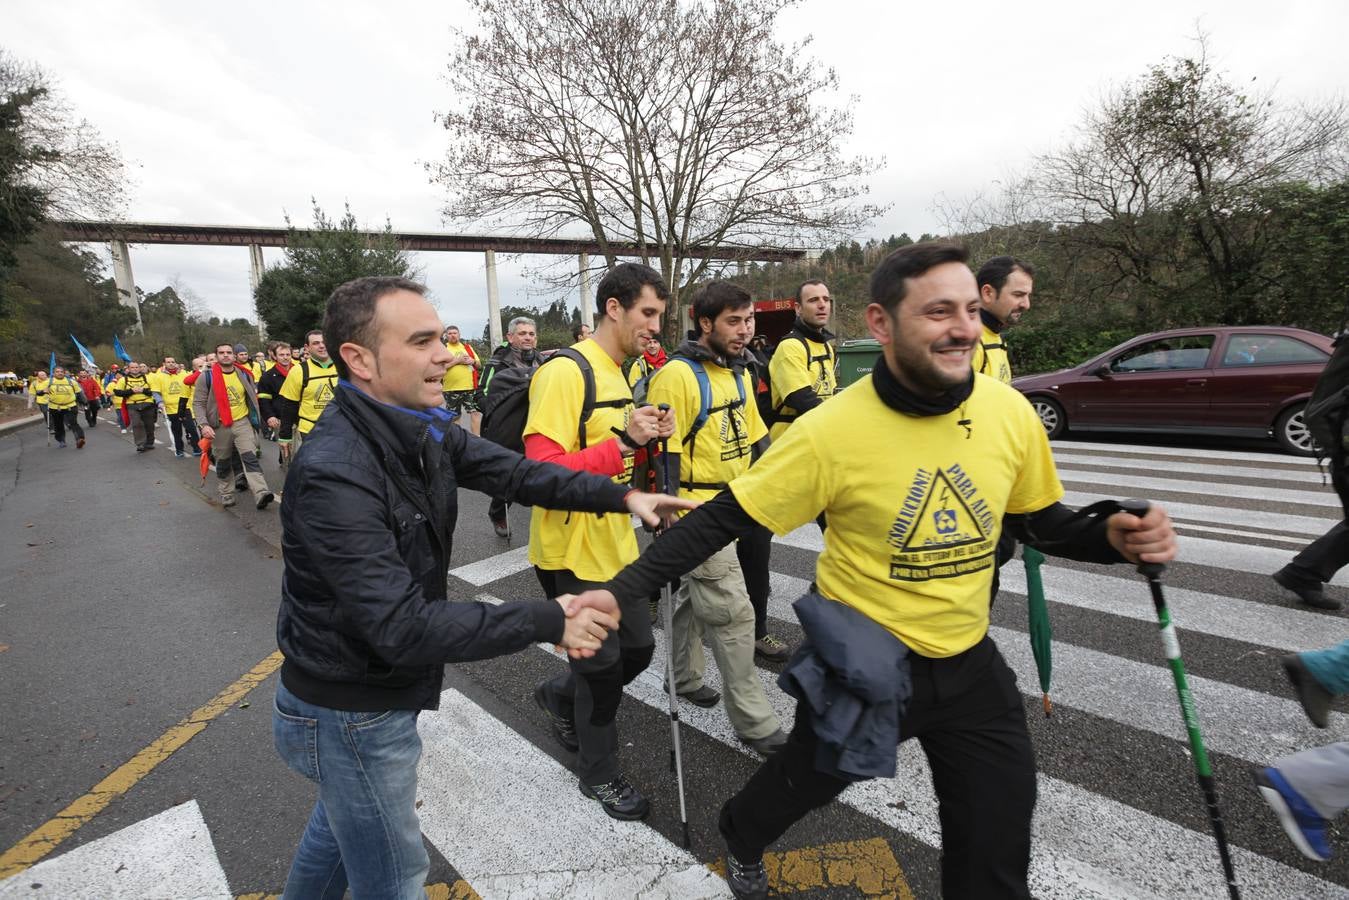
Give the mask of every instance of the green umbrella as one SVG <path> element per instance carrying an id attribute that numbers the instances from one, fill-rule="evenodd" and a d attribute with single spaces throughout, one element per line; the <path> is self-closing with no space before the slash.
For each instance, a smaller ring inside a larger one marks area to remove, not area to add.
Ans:
<path id="1" fill-rule="evenodd" d="M 1049 693 L 1052 674 L 1052 628 L 1049 618 L 1040 570 L 1045 556 L 1031 546 L 1024 546 L 1022 553 L 1026 573 L 1027 589 L 1029 634 L 1043 695 L 1043 708 L 1047 718 L 1051 713 L 1052 709 Z"/>

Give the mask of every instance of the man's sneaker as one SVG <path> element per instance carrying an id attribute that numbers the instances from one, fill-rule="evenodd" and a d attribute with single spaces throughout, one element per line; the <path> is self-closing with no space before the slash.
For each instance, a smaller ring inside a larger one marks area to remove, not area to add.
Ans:
<path id="1" fill-rule="evenodd" d="M 495 533 L 498 537 L 511 538 L 511 533 L 509 523 L 506 518 L 497 518 L 488 516 L 491 520 Z"/>
<path id="2" fill-rule="evenodd" d="M 788 736 L 779 728 L 770 734 L 758 739 L 751 739 L 740 736 L 739 740 L 762 756 L 766 758 L 781 749 L 787 742 Z"/>
<path id="3" fill-rule="evenodd" d="M 1273 580 L 1279 585 L 1295 594 L 1301 602 L 1312 607 L 1334 611 L 1342 609 L 1343 605 L 1338 599 L 1325 597 L 1322 584 L 1318 581 L 1309 581 L 1291 572 L 1287 566 L 1272 574 Z"/>
<path id="4" fill-rule="evenodd" d="M 67 446 L 65 441 L 57 441 L 56 444 L 57 448 L 63 449 Z"/>
<path id="5" fill-rule="evenodd" d="M 726 857 L 726 879 L 733 895 L 738 900 L 765 900 L 768 895 L 768 878 L 762 859 L 753 863 L 740 862 L 728 850 Z"/>
<path id="6" fill-rule="evenodd" d="M 240 492 L 247 491 L 249 488 L 246 477 L 241 475 L 236 478 L 235 483 L 235 490 Z"/>
<path id="7" fill-rule="evenodd" d="M 650 811 L 650 802 L 633 788 L 623 775 L 619 775 L 611 782 L 592 786 L 578 782 L 582 794 L 601 803 L 607 815 L 615 819 L 627 821 L 644 819 Z"/>
<path id="8" fill-rule="evenodd" d="M 76 441 L 76 445 L 77 449 L 81 449 L 85 446 L 86 442 L 86 437 L 79 437 Z"/>
<path id="9" fill-rule="evenodd" d="M 721 694 L 705 684 L 692 691 L 677 691 L 677 696 L 703 708 L 711 708 L 719 702 Z M 669 684 L 665 682 L 662 687 L 668 695 L 669 689 Z"/>
<path id="10" fill-rule="evenodd" d="M 570 752 L 576 752 L 580 747 L 573 720 L 560 715 L 553 711 L 547 701 L 545 689 L 545 683 L 540 683 L 535 689 L 533 696 L 536 704 L 544 713 L 549 722 L 551 732 L 560 745 Z"/>
<path id="11" fill-rule="evenodd" d="M 232 507 L 236 505 L 236 499 L 234 495 L 230 494 L 221 496 L 221 507 Z"/>
<path id="12" fill-rule="evenodd" d="M 125 434 L 127 433 L 127 429 L 125 428 L 121 428 L 120 431 L 121 434 Z"/>
<path id="13" fill-rule="evenodd" d="M 755 655 L 769 662 L 783 662 L 790 656 L 790 648 L 781 641 L 769 633 L 755 642 Z"/>
<path id="14" fill-rule="evenodd" d="M 265 509 L 276 498 L 272 491 L 264 491 L 257 497 L 256 504 L 256 508 L 259 510 Z"/>
<path id="15" fill-rule="evenodd" d="M 650 620 L 653 626 L 659 619 L 659 597 L 653 597 L 648 600 L 649 608 Z"/>
<path id="16" fill-rule="evenodd" d="M 1327 728 L 1329 709 L 1334 695 L 1325 689 L 1306 666 L 1299 654 L 1291 654 L 1281 658 L 1281 663 L 1288 678 L 1294 689 L 1309 720 L 1318 728 Z"/>
<path id="17" fill-rule="evenodd" d="M 185 458 L 185 451 L 175 451 L 175 457 L 180 459 Z"/>
<path id="18" fill-rule="evenodd" d="M 1253 773 L 1257 788 L 1262 797 L 1275 813 L 1291 841 L 1304 856 L 1317 861 L 1328 861 L 1332 855 L 1326 836 L 1327 823 L 1286 780 L 1276 767 L 1268 767 Z"/>
<path id="19" fill-rule="evenodd" d="M 199 458 L 202 456 L 202 452 L 198 449 L 197 450 L 193 450 L 191 455 L 195 458 Z"/>

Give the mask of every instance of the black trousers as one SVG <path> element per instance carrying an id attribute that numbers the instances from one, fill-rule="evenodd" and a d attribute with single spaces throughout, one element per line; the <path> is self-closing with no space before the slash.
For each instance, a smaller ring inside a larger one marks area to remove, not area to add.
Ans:
<path id="1" fill-rule="evenodd" d="M 190 445 L 190 449 L 194 451 L 198 449 L 199 436 L 195 421 L 189 409 L 175 413 L 169 414 L 168 418 L 176 452 L 183 453 L 184 449 L 183 439 L 185 434 Z"/>
<path id="2" fill-rule="evenodd" d="M 543 683 L 542 690 L 545 701 L 554 713 L 573 720 L 579 745 L 576 769 L 581 782 L 593 786 L 613 781 L 621 772 L 617 755 L 618 744 L 616 716 L 623 694 L 623 688 L 647 668 L 655 651 L 648 602 L 644 599 L 621 605 L 620 629 L 610 633 L 594 656 L 586 659 L 569 659 L 569 671 Z M 535 567 L 535 573 L 548 598 L 602 586 L 599 582 L 582 581 L 568 570 L 545 570 Z"/>
<path id="3" fill-rule="evenodd" d="M 1298 577 L 1306 581 L 1327 582 L 1349 561 L 1349 524 L 1342 520 L 1297 554 L 1287 567 Z"/>
<path id="4" fill-rule="evenodd" d="M 78 440 L 85 437 L 84 432 L 79 423 L 77 406 L 63 410 L 49 409 L 51 427 L 57 442 L 64 442 L 66 430 L 68 426 Z"/>
<path id="5" fill-rule="evenodd" d="M 1030 856 L 1031 821 L 1036 797 L 1035 761 L 1015 676 L 988 637 L 964 653 L 940 660 L 910 655 L 914 694 L 901 726 L 901 741 L 918 738 L 931 768 L 942 834 L 942 890 L 944 898 L 1029 897 L 1027 878 Z M 741 861 L 752 861 L 806 813 L 833 800 L 850 782 L 814 770 L 815 739 L 807 704 L 798 704 L 795 725 L 785 748 L 766 761 L 721 811 L 720 829 L 732 853 Z"/>
<path id="6" fill-rule="evenodd" d="M 489 507 L 489 516 L 494 522 L 506 519 L 509 503 L 505 498 L 492 497 Z"/>
<path id="7" fill-rule="evenodd" d="M 95 427 L 97 420 L 97 413 L 99 409 L 99 401 L 95 399 L 87 402 L 84 408 L 86 423 L 91 427 Z"/>
<path id="8" fill-rule="evenodd" d="M 754 636 L 756 641 L 765 637 L 768 633 L 767 621 L 768 617 L 767 611 L 769 595 L 770 563 L 772 532 L 766 528 L 757 525 L 750 534 L 740 537 L 735 546 L 755 619 Z"/>

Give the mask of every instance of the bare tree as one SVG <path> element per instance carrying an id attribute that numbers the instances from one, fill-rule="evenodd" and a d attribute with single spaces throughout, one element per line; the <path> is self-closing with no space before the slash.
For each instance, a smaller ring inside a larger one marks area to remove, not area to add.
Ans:
<path id="1" fill-rule="evenodd" d="M 635 243 L 641 260 L 658 268 L 675 291 L 709 273 L 696 248 L 711 245 L 740 247 L 824 245 L 860 227 L 882 210 L 860 201 L 867 189 L 862 179 L 882 163 L 844 156 L 839 149 L 852 130 L 851 99 L 840 108 L 825 107 L 818 98 L 838 89 L 836 74 L 805 56 L 809 41 L 784 46 L 772 32 L 786 0 L 710 0 L 700 3 L 629 0 L 470 0 L 478 19 L 477 30 L 458 32 L 447 77 L 457 106 L 438 117 L 450 136 L 445 159 L 427 168 L 450 195 L 444 214 L 452 219 L 522 228 L 544 237 L 585 228 L 610 266 L 618 260 L 613 244 Z"/>

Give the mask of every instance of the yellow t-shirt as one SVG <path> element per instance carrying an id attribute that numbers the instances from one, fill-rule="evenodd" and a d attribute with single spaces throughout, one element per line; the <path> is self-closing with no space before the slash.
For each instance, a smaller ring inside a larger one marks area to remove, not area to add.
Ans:
<path id="1" fill-rule="evenodd" d="M 779 415 L 771 430 L 772 440 L 777 440 L 797 417 L 796 411 L 784 402 L 786 397 L 800 389 L 808 387 L 824 401 L 836 394 L 837 382 L 833 352 L 829 345 L 808 339 L 800 340 L 794 337 L 780 341 L 769 364 L 772 407 Z"/>
<path id="2" fill-rule="evenodd" d="M 926 657 L 948 657 L 967 650 L 986 635 L 989 623 L 989 594 L 1003 515 L 1037 512 L 1063 496 L 1043 427 L 1024 396 L 990 377 L 976 375 L 973 393 L 962 407 L 946 415 L 911 417 L 887 407 L 875 392 L 869 375 L 795 424 L 731 489 L 745 511 L 775 532 L 783 535 L 825 513 L 829 524 L 815 575 L 820 593 L 850 606 L 887 628 L 913 651 Z"/>
<path id="3" fill-rule="evenodd" d="M 670 440 L 669 453 L 679 455 L 680 495 L 706 501 L 750 466 L 752 446 L 768 434 L 754 400 L 754 384 L 748 371 L 741 372 L 745 401 L 741 403 L 733 371 L 710 362 L 704 363 L 711 394 L 707 421 L 689 441 L 689 433 L 702 407 L 700 388 L 692 367 L 681 357 L 673 357 L 649 382 L 648 401 L 653 404 L 668 403 L 676 417 L 678 441 Z"/>
<path id="4" fill-rule="evenodd" d="M 30 394 L 34 395 L 35 401 L 38 405 L 43 406 L 48 405 L 49 399 L 45 392 L 39 396 L 38 391 L 46 392 L 50 379 L 35 379 L 30 385 L 29 390 Z"/>
<path id="5" fill-rule="evenodd" d="M 238 371 L 232 371 L 228 373 L 222 372 L 223 380 L 229 402 L 232 422 L 247 421 L 249 417 L 249 411 L 247 403 L 247 396 Z"/>
<path id="6" fill-rule="evenodd" d="M 456 392 L 472 390 L 474 369 L 472 363 L 466 363 L 452 366 L 448 368 L 442 382 L 442 392 Z M 452 354 L 465 354 L 469 352 L 463 343 L 446 344 L 447 351 Z"/>
<path id="7" fill-rule="evenodd" d="M 43 387 L 47 393 L 45 398 L 51 410 L 60 411 L 74 408 L 77 404 L 76 393 L 79 389 L 78 384 L 68 377 L 59 379 L 53 378 L 45 382 Z"/>
<path id="8" fill-rule="evenodd" d="M 972 353 L 972 367 L 975 372 L 991 376 L 1009 386 L 1013 377 L 1005 344 L 1000 335 L 989 328 L 987 324 L 983 324 L 981 336 Z"/>
<path id="9" fill-rule="evenodd" d="M 313 428 L 323 410 L 333 397 L 337 386 L 338 374 L 331 358 L 325 366 L 312 358 L 294 366 L 290 369 L 280 390 L 280 396 L 299 403 L 299 420 L 297 428 L 300 434 L 308 434 Z M 309 374 L 308 384 L 304 383 L 306 366 Z"/>
<path id="10" fill-rule="evenodd" d="M 139 375 L 134 376 L 128 375 L 121 376 L 113 385 L 113 390 L 130 389 L 136 392 L 126 396 L 116 396 L 123 405 L 145 403 L 153 403 L 154 399 L 152 393 L 154 389 L 150 380 L 154 377 L 151 372 L 143 376 Z"/>
<path id="11" fill-rule="evenodd" d="M 188 372 L 181 370 L 173 374 L 161 371 L 150 377 L 152 389 L 158 392 L 163 399 L 166 414 L 173 415 L 179 411 L 181 400 L 186 400 L 190 409 L 193 391 L 192 387 L 185 384 Z"/>
<path id="12" fill-rule="evenodd" d="M 638 557 L 638 547 L 630 517 L 623 513 L 602 514 L 549 510 L 535 505 L 531 515 L 529 561 L 540 568 L 550 570 L 568 569 L 582 580 L 604 582 Z M 584 379 L 577 362 L 563 356 L 540 367 L 531 380 L 529 390 L 529 412 L 523 435 L 541 434 L 571 453 L 581 449 L 579 430 L 584 397 Z M 586 424 L 585 435 L 587 448 L 615 438 L 614 427 L 622 431 L 628 424 L 633 400 L 620 368 L 592 338 L 573 346 L 589 362 L 594 373 L 596 406 Z M 632 475 L 632 457 L 628 457 L 622 474 L 612 477 L 616 484 L 630 483 Z"/>

